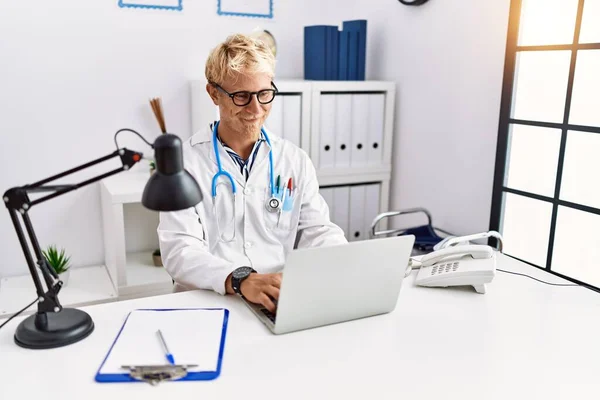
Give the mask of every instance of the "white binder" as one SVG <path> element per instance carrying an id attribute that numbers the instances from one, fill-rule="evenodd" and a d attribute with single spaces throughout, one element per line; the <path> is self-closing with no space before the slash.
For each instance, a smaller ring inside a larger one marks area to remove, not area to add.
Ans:
<path id="1" fill-rule="evenodd" d="M 318 169 L 334 167 L 335 163 L 335 154 L 334 149 L 336 144 L 335 135 L 335 111 L 336 95 L 321 95 L 320 100 L 320 123 L 319 154 Z"/>
<path id="2" fill-rule="evenodd" d="M 341 186 L 333 188 L 334 206 L 332 221 L 341 228 L 344 232 L 346 238 L 349 238 L 349 224 L 350 186 Z"/>
<path id="3" fill-rule="evenodd" d="M 351 154 L 351 166 L 355 167 L 366 166 L 368 154 L 366 149 L 369 135 L 369 103 L 370 95 L 366 94 L 352 94 L 352 111 Z"/>
<path id="4" fill-rule="evenodd" d="M 365 235 L 365 199 L 366 189 L 365 185 L 350 186 L 350 200 L 349 233 L 348 241 L 360 241 L 368 239 Z"/>
<path id="5" fill-rule="evenodd" d="M 364 218 L 364 232 L 365 238 L 370 238 L 370 228 L 371 224 L 375 218 L 380 212 L 380 194 L 381 184 L 369 184 L 365 186 L 365 204 L 364 211 L 365 209 Z"/>
<path id="6" fill-rule="evenodd" d="M 336 94 L 335 119 L 335 167 L 349 167 L 351 163 L 351 143 L 352 121 L 352 95 L 348 94 Z"/>
<path id="7" fill-rule="evenodd" d="M 283 118 L 284 104 L 284 98 L 287 96 L 278 96 L 273 100 L 271 110 L 269 116 L 265 122 L 265 124 L 269 131 L 278 136 L 286 138 L 285 137 L 286 134 L 284 130 Z"/>
<path id="8" fill-rule="evenodd" d="M 329 211 L 329 216 L 332 221 L 333 213 L 333 207 L 334 203 L 333 192 L 334 188 L 325 187 L 324 188 L 320 188 L 319 191 L 321 195 L 327 204 Z"/>
<path id="9" fill-rule="evenodd" d="M 301 144 L 301 127 L 302 123 L 301 114 L 301 95 L 288 95 L 286 96 L 282 96 L 283 104 L 283 125 L 284 137 L 299 147 Z"/>
<path id="10" fill-rule="evenodd" d="M 368 165 L 380 165 L 383 161 L 383 147 L 384 129 L 385 107 L 385 94 L 369 94 L 369 116 L 367 150 Z"/>

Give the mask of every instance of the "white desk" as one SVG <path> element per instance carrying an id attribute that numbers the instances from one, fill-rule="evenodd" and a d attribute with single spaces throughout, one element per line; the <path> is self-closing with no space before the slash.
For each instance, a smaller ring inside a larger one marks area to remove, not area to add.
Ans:
<path id="1" fill-rule="evenodd" d="M 471 289 L 414 287 L 414 273 L 404 281 L 397 308 L 390 314 L 279 336 L 270 333 L 237 298 L 203 291 L 195 291 L 85 307 L 97 326 L 91 336 L 76 344 L 53 350 L 27 350 L 14 345 L 13 333 L 21 318 L 15 319 L 0 331 L 0 399 L 35 398 L 54 399 L 211 399 L 353 399 L 357 398 L 400 399 L 572 399 L 597 397 L 600 390 L 598 358 L 600 354 L 600 294 L 581 287 L 553 287 L 522 277 L 499 272 L 484 296 L 476 293 Z M 214 381 L 194 382 L 169 382 L 153 387 L 145 383 L 97 384 L 93 377 L 128 311 L 139 307 L 226 307 L 231 311 L 221 376 Z M 499 268 L 526 273 L 553 282 L 565 281 L 506 257 L 499 258 Z"/>

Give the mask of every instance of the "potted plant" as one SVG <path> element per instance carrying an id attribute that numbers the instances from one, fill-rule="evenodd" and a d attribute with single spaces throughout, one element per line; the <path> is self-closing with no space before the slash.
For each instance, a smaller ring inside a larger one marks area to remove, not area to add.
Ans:
<path id="1" fill-rule="evenodd" d="M 67 286 L 70 274 L 70 256 L 67 256 L 64 249 L 58 250 L 55 245 L 50 245 L 46 250 L 42 250 L 43 255 L 46 260 L 48 265 L 58 274 L 60 280 L 63 281 L 63 286 Z"/>
<path id="2" fill-rule="evenodd" d="M 149 162 L 149 166 L 150 174 L 152 175 L 156 170 L 156 164 L 154 160 L 153 160 Z"/>
<path id="3" fill-rule="evenodd" d="M 162 261 L 160 250 L 161 249 L 156 249 L 155 251 L 154 249 L 153 255 L 152 253 L 154 265 L 158 267 L 163 266 Z"/>

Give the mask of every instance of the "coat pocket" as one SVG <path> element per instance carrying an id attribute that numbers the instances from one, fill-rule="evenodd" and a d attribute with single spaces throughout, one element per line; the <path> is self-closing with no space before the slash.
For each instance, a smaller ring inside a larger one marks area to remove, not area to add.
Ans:
<path id="1" fill-rule="evenodd" d="M 270 229 L 276 231 L 283 231 L 288 232 L 296 229 L 298 224 L 300 207 L 297 194 L 293 191 L 288 191 L 287 188 L 280 188 L 274 195 L 281 201 L 282 205 L 281 209 L 277 211 L 270 211 L 267 206 L 268 203 L 272 196 L 270 189 L 266 187 L 265 191 L 263 209 L 266 226 Z"/>

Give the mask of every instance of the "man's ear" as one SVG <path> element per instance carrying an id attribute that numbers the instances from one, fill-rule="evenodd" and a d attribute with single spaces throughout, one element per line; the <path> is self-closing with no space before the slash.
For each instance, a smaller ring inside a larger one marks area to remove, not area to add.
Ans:
<path id="1" fill-rule="evenodd" d="M 207 82 L 206 87 L 207 92 L 213 101 L 213 102 L 215 105 L 219 105 L 218 102 L 218 90 L 212 84 L 208 83 Z"/>

